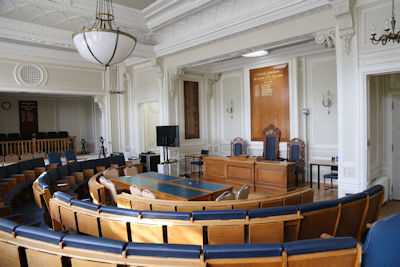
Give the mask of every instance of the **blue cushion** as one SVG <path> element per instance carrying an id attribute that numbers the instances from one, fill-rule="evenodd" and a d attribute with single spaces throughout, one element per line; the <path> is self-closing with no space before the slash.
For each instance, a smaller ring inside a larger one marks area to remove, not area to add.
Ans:
<path id="1" fill-rule="evenodd" d="M 89 202 L 83 201 L 76 199 L 71 199 L 71 205 L 74 206 L 78 206 L 87 209 L 91 210 L 96 211 L 98 210 L 100 206 L 96 204 Z"/>
<path id="2" fill-rule="evenodd" d="M 13 233 L 16 227 L 20 225 L 19 224 L 13 221 L 2 218 L 0 218 L 0 230 L 3 231 L 10 233 Z"/>
<path id="3" fill-rule="evenodd" d="M 330 208 L 335 207 L 337 207 L 339 203 L 338 200 L 329 200 L 325 201 L 314 202 L 303 204 L 297 206 L 300 211 L 303 212 L 308 212 L 313 211 Z"/>
<path id="4" fill-rule="evenodd" d="M 62 164 L 60 157 L 60 155 L 56 152 L 50 152 L 46 154 L 49 162 L 50 164 L 57 163 L 60 165 Z"/>
<path id="5" fill-rule="evenodd" d="M 82 171 L 81 164 L 78 162 L 74 162 L 72 163 L 68 163 L 67 165 L 69 169 L 69 172 L 72 173 L 76 172 L 80 172 Z"/>
<path id="6" fill-rule="evenodd" d="M 265 159 L 268 160 L 275 160 L 276 158 L 275 149 L 276 151 L 276 138 L 274 137 L 266 137 L 266 145 L 265 143 L 266 148 L 266 152 Z"/>
<path id="7" fill-rule="evenodd" d="M 74 199 L 73 197 L 67 194 L 60 191 L 56 191 L 58 192 L 55 192 L 53 196 L 58 199 L 64 202 L 70 203 L 72 199 Z"/>
<path id="8" fill-rule="evenodd" d="M 121 208 L 109 206 L 103 205 L 102 207 L 101 205 L 100 212 L 103 213 L 108 213 L 112 214 L 128 216 L 133 217 L 137 217 L 140 215 L 140 211 L 128 209 Z"/>
<path id="9" fill-rule="evenodd" d="M 0 178 L 8 178 L 8 176 L 5 168 L 4 167 L 0 167 Z"/>
<path id="10" fill-rule="evenodd" d="M 33 168 L 41 167 L 45 167 L 45 163 L 44 158 L 36 158 L 31 160 Z"/>
<path id="11" fill-rule="evenodd" d="M 331 173 L 329 174 L 324 174 L 323 177 L 327 179 L 338 179 L 338 174 L 335 174 Z"/>
<path id="12" fill-rule="evenodd" d="M 160 244 L 138 243 L 129 243 L 126 248 L 127 255 L 144 256 L 163 257 L 186 258 L 200 258 L 201 246 L 191 245 L 167 244 Z"/>
<path id="13" fill-rule="evenodd" d="M 103 238 L 89 236 L 77 235 L 66 235 L 62 240 L 65 246 L 78 248 L 105 252 L 117 254 L 122 254 L 126 244 L 125 242 Z"/>
<path id="14" fill-rule="evenodd" d="M 354 194 L 343 197 L 337 200 L 343 205 L 344 204 L 346 204 L 355 201 L 360 200 L 366 198 L 367 194 L 368 193 L 362 192 L 360 193 Z"/>
<path id="15" fill-rule="evenodd" d="M 143 211 L 141 212 L 142 218 L 157 219 L 163 219 L 182 220 L 190 220 L 190 212 L 180 212 L 162 211 Z"/>
<path id="16" fill-rule="evenodd" d="M 81 162 L 81 166 L 82 170 L 88 169 L 92 169 L 94 170 L 96 166 L 95 164 L 95 160 L 89 160 Z"/>
<path id="17" fill-rule="evenodd" d="M 242 155 L 242 144 L 240 143 L 236 143 L 234 146 L 234 154 L 235 156 Z"/>
<path id="18" fill-rule="evenodd" d="M 66 161 L 70 161 L 72 160 L 76 161 L 77 160 L 74 150 L 68 150 L 64 152 L 64 155 L 66 159 Z"/>
<path id="19" fill-rule="evenodd" d="M 272 257 L 281 256 L 283 249 L 282 244 L 278 243 L 262 243 L 260 244 L 235 244 L 213 245 L 204 245 L 203 252 L 206 260 L 209 259 L 234 258 L 239 258 L 262 257 Z"/>
<path id="20" fill-rule="evenodd" d="M 243 209 L 238 209 L 236 210 L 209 210 L 193 211 L 192 214 L 194 220 L 221 220 L 240 219 L 245 219 L 246 215 L 246 211 Z"/>
<path id="21" fill-rule="evenodd" d="M 17 164 L 12 164 L 10 165 L 9 165 L 5 167 L 7 175 L 7 177 L 11 177 L 13 174 L 17 174 L 21 172 L 20 171 Z"/>
<path id="22" fill-rule="evenodd" d="M 300 159 L 300 147 L 297 145 L 292 145 L 291 157 L 290 161 L 295 162 L 299 161 Z"/>
<path id="23" fill-rule="evenodd" d="M 110 159 L 108 156 L 107 158 L 97 159 L 95 164 L 97 165 L 95 166 L 104 166 L 106 168 L 110 167 Z"/>
<path id="24" fill-rule="evenodd" d="M 271 216 L 275 216 L 292 214 L 296 214 L 298 210 L 296 206 L 282 206 L 284 207 L 280 207 L 264 208 L 248 210 L 248 214 L 249 218 L 262 218 Z"/>
<path id="25" fill-rule="evenodd" d="M 363 267 L 384 266 L 398 266 L 400 261 L 400 251 L 399 247 L 400 233 L 400 214 L 395 214 L 378 221 L 372 224 L 370 228 L 363 247 Z"/>
<path id="26" fill-rule="evenodd" d="M 54 169 L 51 169 L 47 171 L 47 175 L 49 176 L 51 184 L 52 183 L 56 183 L 59 178 L 59 174 L 58 173 L 57 168 L 52 168 Z"/>
<path id="27" fill-rule="evenodd" d="M 48 185 L 45 181 L 45 179 L 41 178 L 43 179 L 38 179 L 38 186 L 43 189 L 49 188 L 50 187 L 49 184 Z"/>
<path id="28" fill-rule="evenodd" d="M 16 232 L 17 236 L 20 236 L 33 239 L 51 243 L 55 244 L 59 244 L 61 240 L 61 239 L 66 235 L 59 232 L 56 232 L 37 227 L 21 225 L 22 226 L 20 226 L 16 228 Z"/>
<path id="29" fill-rule="evenodd" d="M 56 168 L 59 176 L 61 178 L 71 175 L 70 174 L 68 166 L 64 165 L 65 166 L 60 166 Z"/>
<path id="30" fill-rule="evenodd" d="M 21 173 L 24 171 L 29 170 L 33 170 L 33 168 L 32 164 L 30 160 L 25 160 L 27 161 L 18 162 L 17 164 L 19 168 Z"/>
<path id="31" fill-rule="evenodd" d="M 370 196 L 375 195 L 375 194 L 380 192 L 383 191 L 383 186 L 379 184 L 374 186 L 370 188 L 369 188 L 363 192 L 367 193 Z"/>
<path id="32" fill-rule="evenodd" d="M 110 164 L 118 164 L 118 166 L 124 166 L 125 164 L 125 157 L 122 155 L 112 155 L 114 156 L 110 156 Z"/>
<path id="33" fill-rule="evenodd" d="M 283 244 L 284 249 L 287 253 L 288 256 L 292 255 L 296 255 L 321 252 L 329 251 L 346 249 L 355 248 L 357 244 L 357 242 L 354 238 L 350 237 L 338 237 L 336 238 L 322 238 L 305 240 L 290 242 Z"/>

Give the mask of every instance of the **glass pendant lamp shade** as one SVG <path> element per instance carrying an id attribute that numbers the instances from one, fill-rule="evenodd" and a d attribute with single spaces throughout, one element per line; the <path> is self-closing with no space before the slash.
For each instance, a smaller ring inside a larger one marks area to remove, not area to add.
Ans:
<path id="1" fill-rule="evenodd" d="M 112 14 L 112 0 L 97 0 L 96 21 L 92 28 L 87 29 L 85 27 L 81 30 L 73 34 L 73 41 L 78 51 L 83 58 L 90 62 L 100 64 L 106 67 L 120 63 L 130 56 L 134 49 L 137 42 L 135 37 L 121 31 L 117 27 L 116 31 L 112 26 L 114 18 Z"/>

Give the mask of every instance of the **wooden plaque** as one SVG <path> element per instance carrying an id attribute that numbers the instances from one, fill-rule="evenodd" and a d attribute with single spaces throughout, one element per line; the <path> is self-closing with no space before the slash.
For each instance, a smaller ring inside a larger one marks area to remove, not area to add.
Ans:
<path id="1" fill-rule="evenodd" d="M 199 109 L 199 99 L 198 82 L 184 81 L 184 100 L 185 122 L 185 139 L 193 139 L 200 138 Z"/>
<path id="2" fill-rule="evenodd" d="M 28 133 L 34 133 L 38 132 L 38 127 L 37 106 L 37 101 L 19 101 L 19 108 L 20 128 L 20 132 L 21 134 Z"/>
<path id="3" fill-rule="evenodd" d="M 288 64 L 282 64 L 263 68 L 250 70 L 251 110 L 251 141 L 263 141 L 262 132 L 264 128 L 271 124 L 275 125 L 281 132 L 281 141 L 286 142 L 290 140 L 290 125 L 289 102 Z"/>

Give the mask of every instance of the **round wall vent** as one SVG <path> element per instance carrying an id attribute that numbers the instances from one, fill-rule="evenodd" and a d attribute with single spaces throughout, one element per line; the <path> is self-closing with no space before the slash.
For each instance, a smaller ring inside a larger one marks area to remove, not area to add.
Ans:
<path id="1" fill-rule="evenodd" d="M 43 67 L 31 64 L 21 64 L 16 67 L 15 72 L 15 77 L 17 82 L 22 85 L 33 86 L 37 86 L 42 85 L 46 82 L 47 78 L 47 74 L 44 68 Z"/>

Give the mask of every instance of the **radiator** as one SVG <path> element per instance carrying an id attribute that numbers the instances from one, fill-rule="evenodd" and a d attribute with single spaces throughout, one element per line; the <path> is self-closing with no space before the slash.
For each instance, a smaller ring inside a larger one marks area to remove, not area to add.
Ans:
<path id="1" fill-rule="evenodd" d="M 387 177 L 380 177 L 372 182 L 370 186 L 373 186 L 378 184 L 382 185 L 385 189 L 385 194 L 383 202 L 385 202 L 384 203 L 388 201 L 390 188 L 390 179 Z"/>

